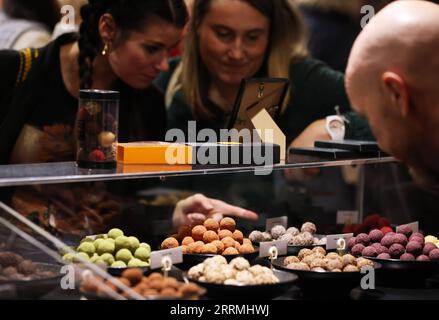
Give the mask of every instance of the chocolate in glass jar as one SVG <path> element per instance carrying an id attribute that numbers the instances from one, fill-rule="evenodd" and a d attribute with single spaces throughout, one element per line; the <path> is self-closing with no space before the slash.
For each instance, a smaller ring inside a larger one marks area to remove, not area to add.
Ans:
<path id="1" fill-rule="evenodd" d="M 76 157 L 78 166 L 82 168 L 97 169 L 114 169 L 117 165 L 117 155 L 116 157 L 118 134 L 119 92 L 115 91 L 95 90 L 81 90 L 80 93 L 79 105 L 77 117 L 77 155 Z"/>

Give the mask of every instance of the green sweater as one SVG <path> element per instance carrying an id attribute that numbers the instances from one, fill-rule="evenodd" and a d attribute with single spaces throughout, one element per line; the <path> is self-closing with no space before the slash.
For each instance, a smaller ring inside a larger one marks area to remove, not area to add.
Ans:
<path id="1" fill-rule="evenodd" d="M 291 96 L 288 106 L 278 120 L 278 124 L 287 137 L 287 143 L 289 143 L 301 133 L 308 125 L 314 121 L 335 113 L 334 106 L 340 106 L 341 113 L 348 113 L 351 109 L 345 90 L 344 81 L 344 75 L 331 69 L 322 62 L 310 58 L 299 62 L 291 64 L 289 77 L 291 89 Z M 197 131 L 205 128 L 209 128 L 217 130 L 225 128 L 226 124 L 227 115 L 223 114 L 218 108 L 212 110 L 216 117 L 210 120 L 200 119 L 195 118 L 186 104 L 181 90 L 175 93 L 170 104 L 167 109 L 168 117 L 168 129 L 177 128 L 187 131 L 187 122 L 193 120 L 197 120 Z M 170 63 L 170 70 L 166 73 L 161 74 L 156 81 L 157 86 L 166 92 L 168 85 L 173 73 L 181 60 L 175 60 Z"/>

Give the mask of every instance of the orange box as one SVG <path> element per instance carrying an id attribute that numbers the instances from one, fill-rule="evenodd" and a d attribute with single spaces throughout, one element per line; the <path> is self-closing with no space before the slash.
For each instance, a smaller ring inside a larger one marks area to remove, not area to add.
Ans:
<path id="1" fill-rule="evenodd" d="M 117 173 L 155 173 L 160 172 L 167 173 L 171 172 L 188 171 L 192 170 L 192 165 L 166 165 L 134 164 L 127 164 L 119 163 L 117 167 Z"/>
<path id="2" fill-rule="evenodd" d="M 133 142 L 131 143 L 119 143 L 117 147 L 117 161 L 126 164 L 138 164 L 161 165 L 191 165 L 193 160 L 193 147 L 187 145 L 175 143 L 155 142 Z"/>

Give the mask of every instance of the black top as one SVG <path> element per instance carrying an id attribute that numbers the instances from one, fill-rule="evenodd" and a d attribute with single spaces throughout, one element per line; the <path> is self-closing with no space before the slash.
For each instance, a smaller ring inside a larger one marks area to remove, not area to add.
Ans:
<path id="1" fill-rule="evenodd" d="M 63 45 L 74 42 L 77 37 L 73 34 L 67 34 L 62 36 L 42 49 L 26 49 L 19 52 L 15 51 L 0 51 L 0 69 L 2 73 L 0 77 L 0 138 L 2 142 L 0 146 L 0 163 L 19 163 L 61 161 L 74 160 L 75 146 L 73 130 L 78 104 L 78 100 L 67 91 L 62 78 L 60 60 L 60 49 Z M 164 106 L 163 96 L 154 85 L 145 90 L 136 90 L 119 81 L 113 90 L 120 92 L 119 137 L 120 142 L 148 140 L 164 140 L 166 125 L 166 114 Z"/>

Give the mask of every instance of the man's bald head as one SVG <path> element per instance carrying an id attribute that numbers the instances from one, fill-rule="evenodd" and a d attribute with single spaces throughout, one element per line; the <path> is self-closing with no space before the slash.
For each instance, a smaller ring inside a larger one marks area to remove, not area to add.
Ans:
<path id="1" fill-rule="evenodd" d="M 430 170 L 436 169 L 439 175 L 438 157 L 432 163 L 431 148 L 435 147 L 439 154 L 439 74 L 439 6 L 427 1 L 403 0 L 392 3 L 379 12 L 364 29 L 356 41 L 352 50 L 347 69 L 346 82 L 348 94 L 355 109 L 367 117 L 381 147 L 412 166 Z M 436 129 L 436 135 L 432 134 Z"/>

